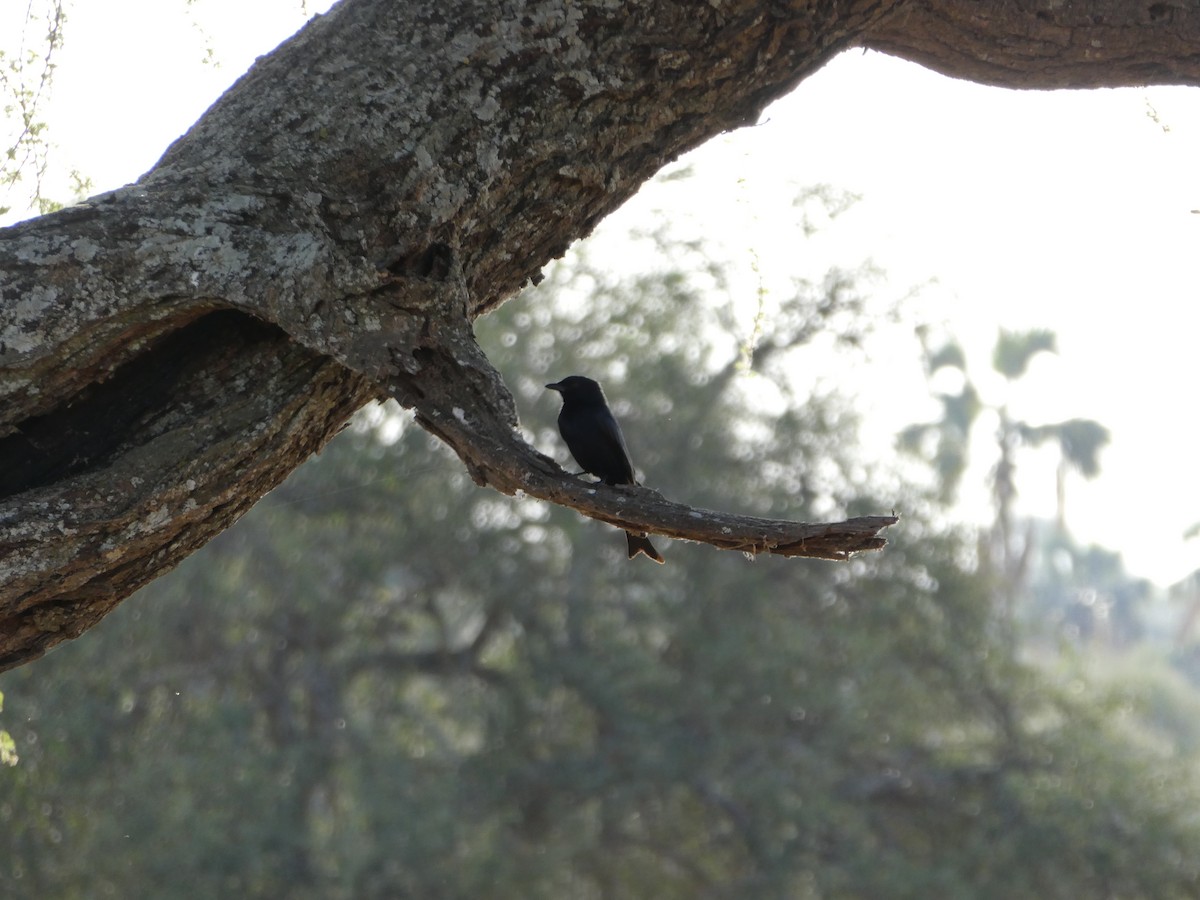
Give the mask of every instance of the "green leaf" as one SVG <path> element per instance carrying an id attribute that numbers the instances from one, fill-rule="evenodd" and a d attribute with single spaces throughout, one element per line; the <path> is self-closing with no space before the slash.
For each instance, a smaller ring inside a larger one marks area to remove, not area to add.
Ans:
<path id="1" fill-rule="evenodd" d="M 1018 431 L 1022 441 L 1029 446 L 1040 446 L 1048 441 L 1055 441 L 1059 443 L 1063 460 L 1089 478 L 1095 477 L 1099 472 L 1099 451 L 1110 442 L 1110 431 L 1098 422 L 1088 419 L 1073 419 L 1058 423 L 1036 426 L 1018 424 Z"/>
<path id="2" fill-rule="evenodd" d="M 1055 332 L 1045 329 L 1036 329 L 1020 332 L 1012 332 L 1002 329 L 997 339 L 993 355 L 993 368 L 1009 380 L 1021 377 L 1025 372 L 1033 356 L 1042 351 L 1057 353 Z"/>
<path id="3" fill-rule="evenodd" d="M 944 367 L 956 368 L 962 371 L 966 371 L 966 361 L 965 354 L 961 346 L 957 342 L 951 341 L 927 356 L 926 364 L 927 372 L 931 375 Z"/>
<path id="4" fill-rule="evenodd" d="M 1111 435 L 1107 428 L 1094 420 L 1086 419 L 1071 419 L 1056 425 L 1064 459 L 1086 477 L 1091 478 L 1099 474 L 1099 451 L 1110 442 Z"/>

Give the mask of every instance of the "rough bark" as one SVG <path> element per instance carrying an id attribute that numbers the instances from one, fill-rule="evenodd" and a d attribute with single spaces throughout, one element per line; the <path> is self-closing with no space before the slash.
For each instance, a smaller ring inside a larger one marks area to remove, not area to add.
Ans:
<path id="1" fill-rule="evenodd" d="M 1065 88 L 1133 86 L 1151 84 L 1196 84 L 1200 78 L 1200 5 L 1182 0 L 1163 2 L 1130 2 L 1126 0 L 1092 0 L 1078 3 L 1059 0 L 1007 0 L 987 3 L 925 1 L 900 4 L 894 14 L 881 20 L 862 37 L 862 45 L 912 60 L 947 75 L 1010 88 Z"/>
<path id="2" fill-rule="evenodd" d="M 328 439 L 362 401 L 386 392 L 417 411 L 419 421 L 451 444 L 479 483 L 563 503 L 613 524 L 730 547 L 833 558 L 883 544 L 877 533 L 893 516 L 811 527 L 693 511 L 642 490 L 598 488 L 573 479 L 518 438 L 511 397 L 474 342 L 469 322 L 509 297 L 669 160 L 714 134 L 755 121 L 763 107 L 849 45 L 876 46 L 967 77 L 1025 86 L 1197 80 L 1196 15 L 1188 4 L 827 2 L 563 0 L 347 0 L 255 65 L 139 183 L 0 233 L 0 669 L 19 664 L 89 627 L 124 597 L 215 535 Z"/>

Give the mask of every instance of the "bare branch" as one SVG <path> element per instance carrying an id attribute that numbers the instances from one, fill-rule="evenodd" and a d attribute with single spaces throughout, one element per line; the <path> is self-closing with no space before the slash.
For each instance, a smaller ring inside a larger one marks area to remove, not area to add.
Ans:
<path id="1" fill-rule="evenodd" d="M 666 499 L 650 488 L 596 484 L 566 473 L 556 462 L 528 445 L 519 435 L 512 397 L 478 345 L 465 321 L 459 328 L 424 337 L 415 352 L 386 381 L 389 393 L 404 406 L 415 408 L 419 422 L 455 450 L 476 482 L 510 495 L 525 495 L 570 507 L 585 515 L 627 530 L 642 531 L 749 553 L 769 553 L 782 556 L 846 560 L 855 552 L 882 548 L 887 542 L 878 532 L 898 521 L 897 515 L 861 517 L 837 523 L 801 523 L 699 509 Z"/>

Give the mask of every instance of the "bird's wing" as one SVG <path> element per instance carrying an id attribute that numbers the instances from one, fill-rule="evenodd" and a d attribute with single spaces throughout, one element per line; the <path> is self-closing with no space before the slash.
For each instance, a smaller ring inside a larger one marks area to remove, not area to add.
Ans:
<path id="1" fill-rule="evenodd" d="M 593 405 L 588 406 L 565 405 L 558 421 L 560 431 L 577 463 L 586 471 L 593 474 L 610 484 L 629 484 L 635 482 L 628 452 L 618 423 L 606 407 Z"/>
<path id="2" fill-rule="evenodd" d="M 624 462 L 624 466 L 628 471 L 628 479 L 626 483 L 635 483 L 631 460 L 626 443 L 619 425 L 609 409 L 604 409 L 604 415 L 598 417 L 599 432 L 606 449 Z"/>

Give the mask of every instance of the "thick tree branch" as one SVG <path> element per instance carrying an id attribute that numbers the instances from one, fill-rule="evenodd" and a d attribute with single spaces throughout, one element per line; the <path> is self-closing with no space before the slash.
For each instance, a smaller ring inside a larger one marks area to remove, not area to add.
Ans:
<path id="1" fill-rule="evenodd" d="M 566 473 L 558 464 L 528 445 L 518 433 L 515 406 L 506 386 L 475 341 L 474 334 L 464 319 L 439 328 L 422 328 L 416 338 L 406 334 L 385 349 L 385 341 L 372 347 L 388 355 L 387 372 L 377 369 L 371 372 L 403 406 L 415 408 L 419 423 L 455 450 L 476 482 L 510 495 L 522 494 L 572 508 L 583 514 L 622 528 L 708 544 L 718 548 L 786 556 L 846 560 L 854 552 L 882 548 L 886 542 L 878 533 L 899 520 L 895 515 L 862 517 L 843 522 L 812 524 L 760 518 L 699 509 L 670 501 L 647 487 L 602 486 Z M 346 359 L 359 367 L 362 359 Z"/>
<path id="2" fill-rule="evenodd" d="M 219 532 L 332 434 L 346 415 L 385 385 L 419 411 L 422 422 L 455 442 L 476 478 L 516 490 L 511 473 L 538 457 L 508 434 L 461 431 L 454 410 L 469 410 L 479 423 L 512 420 L 509 394 L 497 385 L 482 403 L 469 379 L 432 382 L 469 320 L 498 304 L 627 198 L 666 161 L 721 131 L 755 121 L 764 105 L 814 70 L 892 5 L 886 2 L 763 4 L 750 0 L 713 3 L 528 0 L 497 5 L 493 0 L 346 0 L 250 70 L 138 184 L 6 231 L 0 238 L 0 531 L 0 668 L 24 661 L 90 626 L 125 596 Z M 530 487 L 616 521 L 621 509 L 576 483 L 540 481 Z M 796 543 L 791 537 L 732 523 L 729 541 L 754 545 Z M 646 508 L 647 524 L 682 535 L 677 516 Z M 199 339 L 221 310 L 226 341 Z"/>
<path id="3" fill-rule="evenodd" d="M 91 627 L 138 587 L 172 567 L 232 523 L 293 470 L 295 458 L 306 458 L 340 430 L 349 414 L 379 392 L 366 379 L 288 339 L 281 331 L 232 312 L 208 315 L 183 328 L 133 366 L 81 396 L 79 404 L 24 423 L 20 431 L 0 442 L 0 459 L 28 465 L 21 471 L 0 465 L 0 670 L 39 657 L 46 649 Z M 117 441 L 111 441 L 111 417 L 124 417 Z"/>
<path id="4" fill-rule="evenodd" d="M 1092 0 L 1088 2 L 1063 2 L 1059 0 L 1001 0 L 982 4 L 973 0 L 914 0 L 898 5 L 894 12 L 867 29 L 861 40 L 862 45 L 916 62 L 947 75 L 1010 88 L 1060 88 L 1137 86 L 1151 84 L 1200 84 L 1200 5 L 1189 2 L 1131 2 L 1127 0 Z"/>
<path id="5" fill-rule="evenodd" d="M 847 525 L 843 531 L 695 512 L 642 491 L 594 488 L 567 476 L 517 438 L 511 399 L 474 348 L 469 322 L 509 297 L 671 159 L 716 134 L 756 121 L 762 109 L 845 47 L 870 45 L 958 75 L 1017 86 L 1105 85 L 1154 81 L 1197 83 L 1197 12 L 1183 3 L 1003 2 L 680 0 L 345 0 L 253 67 L 137 184 L 0 233 L 0 668 L 18 664 L 90 626 L 127 595 L 215 535 L 328 439 L 356 406 L 386 390 L 417 411 L 421 422 L 456 448 L 477 481 L 563 503 L 606 521 L 725 546 L 834 557 L 878 544 L 877 532 L 891 517 Z"/>

